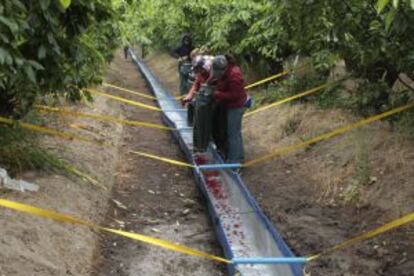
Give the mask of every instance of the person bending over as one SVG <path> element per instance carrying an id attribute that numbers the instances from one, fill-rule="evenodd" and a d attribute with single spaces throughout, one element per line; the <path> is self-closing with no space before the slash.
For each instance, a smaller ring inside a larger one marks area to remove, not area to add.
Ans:
<path id="1" fill-rule="evenodd" d="M 184 105 L 188 104 L 188 115 L 189 125 L 193 124 L 193 152 L 204 152 L 206 151 L 211 138 L 212 118 L 212 89 L 206 82 L 210 75 L 211 63 L 213 57 L 207 56 L 198 56 L 193 59 L 193 68 L 196 78 L 189 92 L 183 100 Z"/>
<path id="2" fill-rule="evenodd" d="M 236 65 L 234 59 L 230 56 L 219 55 L 215 57 L 212 63 L 212 72 L 209 82 L 215 84 L 215 90 L 213 94 L 213 101 L 217 104 L 221 104 L 226 108 L 227 124 L 226 130 L 227 138 L 227 144 L 226 163 L 244 163 L 244 151 L 242 133 L 242 121 L 243 115 L 250 102 L 250 98 L 247 94 L 244 88 L 244 80 L 242 72 L 239 66 Z"/>

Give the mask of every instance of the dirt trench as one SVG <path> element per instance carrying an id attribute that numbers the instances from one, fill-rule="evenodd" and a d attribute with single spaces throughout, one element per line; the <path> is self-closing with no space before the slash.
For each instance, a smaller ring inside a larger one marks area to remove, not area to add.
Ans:
<path id="1" fill-rule="evenodd" d="M 215 236 L 204 206 L 203 198 L 195 185 L 190 170 L 184 169 L 146 159 L 130 153 L 131 150 L 141 150 L 184 161 L 184 156 L 168 131 L 135 127 L 125 127 L 122 136 L 119 155 L 119 160 L 115 175 L 115 183 L 112 190 L 112 198 L 104 224 L 115 228 L 119 228 L 169 240 L 218 255 L 222 254 L 215 240 Z M 112 275 L 130 276 L 155 275 L 222 275 L 224 269 L 213 262 L 173 252 L 114 236 L 101 236 L 100 246 L 94 262 L 95 270 L 92 274 L 97 276 Z M 108 70 L 107 82 L 123 87 L 149 94 L 149 89 L 130 59 L 125 61 L 119 52 Z M 125 118 L 131 120 L 137 120 L 161 124 L 160 113 L 122 104 L 122 112 Z M 151 100 L 147 100 L 111 89 L 106 91 L 131 99 L 155 105 Z"/>
<path id="2" fill-rule="evenodd" d="M 297 256 L 306 256 L 317 253 L 361 233 L 375 228 L 403 215 L 414 211 L 414 170 L 413 142 L 390 130 L 386 123 L 381 122 L 373 125 L 270 161 L 262 165 L 242 170 L 242 177 L 266 215 L 270 219 Z M 243 131 L 247 160 L 266 154 L 270 150 L 297 143 L 309 138 L 357 120 L 354 116 L 341 110 L 329 109 L 320 109 L 311 104 L 298 104 L 284 105 L 244 120 Z M 414 267 L 414 246 L 413 225 L 408 225 L 349 248 L 324 257 L 307 265 L 305 270 L 308 276 L 404 276 L 413 275 Z M 176 61 L 164 53 L 154 53 L 147 58 L 147 63 L 170 91 L 177 91 Z M 354 181 L 361 179 L 361 173 L 369 174 L 369 182 L 360 185 L 358 202 L 344 200 L 347 194 L 351 194 Z M 259 91 L 250 91 L 250 93 L 262 93 Z"/>

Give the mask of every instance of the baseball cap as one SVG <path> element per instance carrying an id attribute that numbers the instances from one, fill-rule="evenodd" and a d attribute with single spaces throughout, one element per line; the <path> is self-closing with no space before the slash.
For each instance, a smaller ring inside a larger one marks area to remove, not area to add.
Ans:
<path id="1" fill-rule="evenodd" d="M 228 66 L 228 62 L 225 56 L 223 55 L 219 55 L 215 57 L 212 62 L 212 69 L 213 77 L 216 78 L 220 78 L 224 73 Z"/>
<path id="2" fill-rule="evenodd" d="M 192 62 L 193 70 L 202 69 L 203 69 L 206 71 L 210 71 L 212 64 L 212 59 L 208 56 L 196 56 L 193 60 Z"/>

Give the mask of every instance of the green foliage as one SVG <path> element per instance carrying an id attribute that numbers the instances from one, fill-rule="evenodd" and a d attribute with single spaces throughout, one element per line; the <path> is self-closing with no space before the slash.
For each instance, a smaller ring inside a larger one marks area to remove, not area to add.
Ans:
<path id="1" fill-rule="evenodd" d="M 404 132 L 406 133 L 407 137 L 414 140 L 414 119 L 413 121 L 414 115 L 414 111 L 410 110 L 412 111 L 409 111 L 400 115 L 398 119 L 399 128 Z"/>
<path id="2" fill-rule="evenodd" d="M 277 82 L 270 85 L 265 89 L 258 93 L 253 94 L 255 104 L 254 108 L 280 100 L 297 94 L 305 91 L 309 89 L 313 88 L 326 82 L 327 78 L 320 74 L 315 72 L 313 73 L 310 72 L 303 76 L 292 75 L 288 78 L 283 81 Z M 321 92 L 315 96 L 311 96 L 300 99 L 297 101 L 308 101 L 320 97 Z"/>
<path id="3" fill-rule="evenodd" d="M 71 2 L 71 0 L 59 0 L 62 7 L 62 8 L 66 9 L 70 6 Z"/>
<path id="4" fill-rule="evenodd" d="M 284 58 L 293 53 L 300 53 L 314 56 L 325 57 L 324 61 L 331 64 L 339 58 L 345 58 L 355 62 L 368 65 L 386 58 L 381 56 L 386 52 L 387 56 L 406 54 L 408 49 L 395 49 L 396 45 L 409 47 L 413 45 L 409 35 L 413 30 L 414 15 L 408 4 L 410 0 L 399 3 L 392 8 L 394 17 L 379 15 L 375 9 L 373 1 L 348 1 L 332 0 L 328 1 L 316 0 L 304 2 L 300 0 L 278 1 L 273 0 L 249 1 L 220 1 L 216 0 L 202 1 L 194 1 L 141 0 L 136 3 L 135 15 L 131 15 L 128 19 L 140 29 L 140 33 L 154 44 L 171 46 L 178 42 L 180 33 L 191 31 L 198 42 L 207 46 L 216 51 L 230 51 L 244 56 L 251 55 L 257 59 L 269 58 L 273 59 Z M 383 7 L 383 11 L 392 9 Z"/>
<path id="5" fill-rule="evenodd" d="M 5 0 L 0 5 L 0 115 L 8 115 L 21 116 L 27 113 L 36 98 L 50 93 L 55 94 L 65 94 L 74 99 L 79 98 L 80 89 L 100 82 L 105 63 L 111 59 L 112 51 L 118 46 L 117 39 L 120 33 L 115 23 L 116 17 L 110 0 L 89 1 L 85 0 L 61 1 L 53 0 L 26 1 L 16 0 Z"/>
<path id="6" fill-rule="evenodd" d="M 349 100 L 344 102 L 344 104 L 359 111 L 364 115 L 369 115 L 388 110 L 390 108 L 389 103 L 389 99 L 390 89 L 385 82 L 379 82 L 373 83 L 365 81 L 359 85 L 355 96 L 349 98 Z"/>
<path id="7" fill-rule="evenodd" d="M 311 57 L 314 67 L 321 71 L 328 70 L 341 59 L 345 61 L 347 71 L 354 76 L 370 83 L 361 88 L 373 92 L 377 82 L 381 91 L 375 94 L 383 94 L 384 84 L 388 87 L 387 94 L 400 73 L 414 74 L 414 0 L 371 0 L 367 1 L 355 0 L 348 1 L 336 0 L 323 1 L 319 0 L 260 0 L 256 1 L 240 0 L 221 1 L 217 0 L 200 1 L 196 0 L 181 1 L 175 0 L 134 0 L 135 8 L 125 19 L 140 35 L 140 39 L 136 39 L 131 42 L 144 41 L 154 47 L 171 48 L 179 43 L 181 32 L 192 32 L 197 45 L 206 45 L 214 52 L 230 52 L 236 54 L 239 59 L 259 68 L 258 72 L 266 75 L 271 72 L 280 71 L 282 62 L 288 57 L 296 54 Z M 375 109 L 384 104 L 381 95 L 368 95 L 361 98 L 360 108 L 373 104 Z"/>
<path id="8" fill-rule="evenodd" d="M 369 154 L 370 151 L 367 143 L 369 142 L 369 130 L 364 129 L 360 130 L 356 130 L 353 135 L 354 147 L 355 174 L 344 195 L 344 200 L 356 203 L 360 200 L 361 192 L 362 188 L 369 183 L 372 170 L 370 165 Z"/>
<path id="9" fill-rule="evenodd" d="M 37 137 L 29 132 L 17 127 L 11 127 L 2 125 L 0 128 L 0 166 L 8 170 L 11 175 L 13 175 L 32 169 L 38 169 L 48 171 L 63 168 L 63 161 L 62 161 L 37 145 Z"/>
<path id="10" fill-rule="evenodd" d="M 0 125 L 0 167 L 5 169 L 13 176 L 23 173 L 29 170 L 38 170 L 50 173 L 51 172 L 62 172 L 69 176 L 74 176 L 83 181 L 102 187 L 97 181 L 78 169 L 49 150 L 41 146 L 39 138 L 42 137 L 30 131 L 20 128 L 17 124 L 12 126 L 6 125 Z M 44 117 L 39 117 L 37 113 L 30 112 L 24 120 L 34 124 L 41 125 L 47 123 Z"/>

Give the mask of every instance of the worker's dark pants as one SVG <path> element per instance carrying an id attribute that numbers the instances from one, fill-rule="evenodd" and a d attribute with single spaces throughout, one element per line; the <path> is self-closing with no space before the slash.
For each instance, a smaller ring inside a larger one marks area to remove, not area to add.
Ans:
<path id="1" fill-rule="evenodd" d="M 193 142 L 194 152 L 198 151 L 202 152 L 206 151 L 208 146 L 211 139 L 212 131 L 212 124 L 213 112 L 212 97 L 213 91 L 212 87 L 203 84 L 197 93 L 195 103 L 194 121 L 193 134 Z"/>
<path id="2" fill-rule="evenodd" d="M 241 108 L 233 108 L 227 109 L 227 134 L 228 148 L 227 163 L 244 163 L 244 150 L 242 134 L 242 120 L 246 107 Z"/>
<path id="3" fill-rule="evenodd" d="M 187 120 L 188 126 L 193 126 L 194 124 L 195 111 L 195 107 L 196 103 L 195 100 L 194 100 L 189 103 L 188 102 L 187 109 Z"/>
<path id="4" fill-rule="evenodd" d="M 194 146 L 197 151 L 205 151 L 212 137 L 217 149 L 224 159 L 226 159 L 228 150 L 227 127 L 227 110 L 224 106 L 220 104 L 216 105 L 217 104 L 196 103 L 195 101 L 194 106 L 194 127 L 193 131 L 194 137 Z"/>
<path id="5" fill-rule="evenodd" d="M 212 126 L 212 104 L 203 102 L 196 101 L 194 118 L 193 137 L 193 143 L 194 151 L 202 152 L 206 151 L 209 144 L 211 138 Z"/>
<path id="6" fill-rule="evenodd" d="M 227 109 L 221 104 L 214 104 L 213 107 L 212 135 L 213 139 L 214 142 L 217 147 L 218 152 L 222 155 L 223 159 L 227 158 L 228 145 L 227 138 Z"/>
<path id="7" fill-rule="evenodd" d="M 187 106 L 187 120 L 188 126 L 193 126 L 194 122 L 195 104 L 196 100 L 194 99 L 190 101 Z M 190 90 L 194 83 L 194 82 L 189 75 L 188 86 L 189 84 L 189 90 Z"/>
<path id="8" fill-rule="evenodd" d="M 186 95 L 189 91 L 191 87 L 189 81 L 189 75 L 191 71 L 191 63 L 182 63 L 181 65 L 180 63 L 178 70 L 179 70 L 180 84 L 179 91 L 180 89 L 180 95 Z"/>

